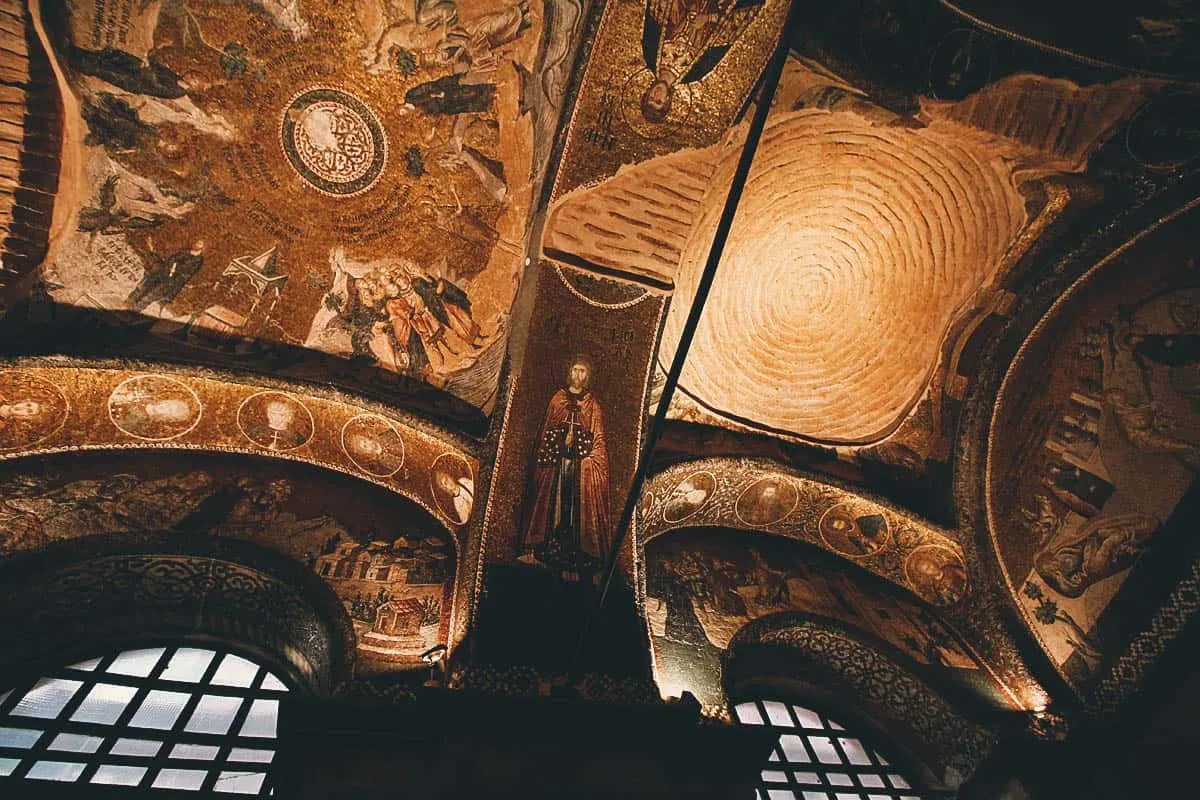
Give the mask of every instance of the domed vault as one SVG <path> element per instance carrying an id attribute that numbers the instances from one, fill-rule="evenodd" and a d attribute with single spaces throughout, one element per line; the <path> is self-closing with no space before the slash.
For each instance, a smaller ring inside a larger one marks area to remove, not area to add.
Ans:
<path id="1" fill-rule="evenodd" d="M 174 580 L 199 600 L 191 635 L 230 636 L 317 689 L 383 699 L 423 682 L 476 694 L 559 695 L 651 706 L 690 692 L 707 715 L 732 724 L 733 702 L 812 702 L 826 720 L 857 720 L 890 741 L 927 796 L 994 797 L 1011 777 L 1036 796 L 1065 796 L 1040 748 L 1095 741 L 1130 721 L 1156 725 L 1163 693 L 1185 681 L 1180 653 L 1194 640 L 1196 472 L 1200 469 L 1200 12 L 1192 2 L 1048 10 L 1030 3 L 857 0 L 822 9 L 780 0 L 75 0 L 0 0 L 0 566 L 18 576 L 0 593 L 21 646 L 0 659 L 0 675 L 14 675 L 137 618 L 179 636 L 185 612 L 166 597 Z M 277 583 L 294 616 L 255 622 L 257 597 Z M 64 611 L 108 590 L 114 600 L 76 618 Z M 1125 781 L 1153 780 L 1126 763 Z"/>

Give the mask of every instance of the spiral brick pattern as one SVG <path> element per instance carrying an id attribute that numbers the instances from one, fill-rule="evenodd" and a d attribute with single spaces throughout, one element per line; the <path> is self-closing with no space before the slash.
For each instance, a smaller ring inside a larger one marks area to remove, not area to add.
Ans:
<path id="1" fill-rule="evenodd" d="M 891 432 L 919 398 L 938 359 L 940 345 L 956 314 L 995 276 L 1007 248 L 1027 219 L 1011 173 L 1008 146 L 994 138 L 951 122 L 935 121 L 924 129 L 874 126 L 854 114 L 807 110 L 776 116 L 764 134 L 681 383 L 696 400 L 723 414 L 815 440 L 846 444 L 876 441 Z M 685 248 L 664 339 L 663 363 L 669 363 L 696 288 L 721 210 L 722 192 L 712 192 Z M 728 183 L 737 158 L 727 156 L 713 181 Z"/>

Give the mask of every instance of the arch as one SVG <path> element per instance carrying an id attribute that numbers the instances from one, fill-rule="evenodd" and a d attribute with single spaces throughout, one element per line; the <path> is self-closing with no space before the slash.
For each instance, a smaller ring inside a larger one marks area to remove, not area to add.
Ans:
<path id="1" fill-rule="evenodd" d="M 99 449 L 161 449 L 208 450 L 306 462 L 374 483 L 417 503 L 454 532 L 468 521 L 451 499 L 441 495 L 432 480 L 435 460 L 448 453 L 465 464 L 473 483 L 478 476 L 479 460 L 460 437 L 391 408 L 353 400 L 337 393 L 317 392 L 288 383 L 248 382 L 210 371 L 184 370 L 156 363 L 143 369 L 76 365 L 63 367 L 60 361 L 30 359 L 0 365 L 0 404 L 33 399 L 39 412 L 28 419 L 0 419 L 0 460 L 47 453 Z"/>
<path id="2" fill-rule="evenodd" d="M 780 615 L 751 623 L 738 634 L 724 658 L 726 692 L 732 704 L 746 698 L 772 696 L 812 704 L 847 725 L 870 732 L 873 738 L 895 743 L 895 754 L 914 776 L 931 787 L 954 788 L 981 763 L 996 740 L 989 728 L 962 714 L 951 700 L 912 671 L 894 651 L 890 652 L 844 626 L 798 615 Z"/>
<path id="3" fill-rule="evenodd" d="M 1010 701 L 1030 709 L 1047 704 L 1047 694 L 1040 681 L 1029 673 L 1020 644 L 992 595 L 996 579 L 982 559 L 970 524 L 955 530 L 944 529 L 858 489 L 839 485 L 826 476 L 814 476 L 767 459 L 715 458 L 679 463 L 648 479 L 639 507 L 638 532 L 640 549 L 667 532 L 689 527 L 717 527 L 762 532 L 805 543 L 837 557 L 839 563 L 860 568 L 938 607 L 941 617 L 955 625 L 996 675 Z M 737 510 L 740 501 L 746 507 L 756 488 L 772 483 L 782 487 L 796 500 L 782 513 L 756 522 Z M 822 522 L 835 517 L 864 533 L 860 519 L 880 518 L 887 533 L 857 552 L 843 539 L 822 530 Z M 972 502 L 959 490 L 958 505 Z M 695 476 L 709 476 L 689 489 Z"/>
<path id="4" fill-rule="evenodd" d="M 868 495 L 766 460 L 717 458 L 678 463 L 647 480 L 640 504 L 639 531 L 644 544 L 667 532 L 686 527 L 720 527 L 768 532 L 816 546 L 883 578 L 939 607 L 961 603 L 972 592 L 962 547 L 952 533 Z M 915 566 L 934 553 L 943 574 L 953 567 L 954 578 L 938 583 Z"/>
<path id="5" fill-rule="evenodd" d="M 8 645 L 0 659 L 0 675 L 12 681 L 32 671 L 93 656 L 98 652 L 168 640 L 223 641 L 256 657 L 294 684 L 321 693 L 350 678 L 353 670 L 354 632 L 345 610 L 331 589 L 298 563 L 255 544 L 196 534 L 144 532 L 123 534 L 101 534 L 56 543 L 0 561 L 0 578 L 6 590 L 0 598 L 0 616 L 7 620 Z"/>
<path id="6" fill-rule="evenodd" d="M 716 528 L 678 530 L 646 545 L 646 612 L 659 687 L 667 695 L 691 690 L 710 709 L 722 706 L 720 657 L 748 624 L 783 613 L 802 613 L 831 620 L 887 643 L 913 663 L 916 672 L 959 687 L 978 702 L 996 709 L 1020 706 L 1017 695 L 935 609 L 896 587 L 810 545 L 766 533 Z"/>
<path id="7" fill-rule="evenodd" d="M 1056 265 L 1055 275 L 1020 302 L 1007 326 L 991 344 L 983 379 L 969 400 L 956 479 L 965 526 L 974 528 L 987 571 L 996 573 L 997 597 L 1027 642 L 1028 660 L 1064 700 L 1087 698 L 1124 642 L 1104 640 L 1102 619 L 1123 613 L 1120 587 L 1145 550 L 1152 548 L 1177 502 L 1194 479 L 1200 418 L 1179 399 L 1191 390 L 1180 383 L 1196 362 L 1185 347 L 1176 349 L 1168 363 L 1150 348 L 1169 339 L 1187 345 L 1193 327 L 1186 317 L 1200 295 L 1200 285 L 1183 267 L 1194 255 L 1194 229 L 1200 213 L 1193 180 L 1189 192 L 1172 192 L 1125 216 L 1109 230 L 1098 233 Z M 1144 425 L 1152 404 L 1164 425 L 1171 420 L 1175 431 Z M 1097 557 L 1083 559 L 1084 548 Z"/>
<path id="8" fill-rule="evenodd" d="M 439 522 L 416 505 L 348 476 L 325 474 L 312 466 L 230 454 L 108 451 L 26 459 L 8 464 L 0 493 L 0 554 L 26 551 L 45 552 L 61 544 L 164 531 L 171 536 L 202 534 L 218 542 L 255 545 L 291 563 L 296 573 L 334 593 L 341 615 L 349 614 L 349 651 L 359 676 L 425 667 L 419 655 L 435 645 L 452 646 L 455 605 L 463 594 L 457 577 L 465 573 L 463 549 Z"/>

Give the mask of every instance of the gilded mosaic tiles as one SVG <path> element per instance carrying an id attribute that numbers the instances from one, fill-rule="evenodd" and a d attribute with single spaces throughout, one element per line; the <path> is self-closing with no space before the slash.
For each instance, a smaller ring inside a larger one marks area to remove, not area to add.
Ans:
<path id="1" fill-rule="evenodd" d="M 114 369 L 39 366 L 0 369 L 0 459 L 65 450 L 141 447 L 171 447 L 246 452 L 306 461 L 370 480 L 408 497 L 455 529 L 463 525 L 473 512 L 473 492 L 462 487 L 473 482 L 479 465 L 473 456 L 397 418 L 388 418 L 350 403 L 209 378 Z M 448 501 L 446 491 L 430 482 L 436 464 L 438 473 L 450 476 L 459 488 Z"/>
<path id="2" fill-rule="evenodd" d="M 813 479 L 790 474 L 765 463 L 714 459 L 678 464 L 648 480 L 640 503 L 639 532 L 645 543 L 674 528 L 714 526 L 757 529 L 804 541 L 849 559 L 937 606 L 956 605 L 969 595 L 970 589 L 961 546 L 948 534 L 914 516 Z"/>

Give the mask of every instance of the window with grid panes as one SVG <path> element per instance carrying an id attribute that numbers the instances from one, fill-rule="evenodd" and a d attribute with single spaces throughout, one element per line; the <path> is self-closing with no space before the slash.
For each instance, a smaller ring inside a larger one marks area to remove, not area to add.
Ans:
<path id="1" fill-rule="evenodd" d="M 280 696 L 289 690 L 278 677 L 259 664 L 232 653 L 196 647 L 180 646 L 131 650 L 74 664 L 0 695 L 0 781 L 26 780 L 109 785 L 236 795 L 271 796 L 267 770 L 275 755 L 276 722 Z"/>
<path id="2" fill-rule="evenodd" d="M 756 796 L 758 800 L 921 800 L 908 779 L 876 751 L 828 717 L 798 705 L 772 700 L 759 700 L 735 705 L 734 712 L 738 723 L 770 727 L 778 731 L 779 738 L 767 763 L 761 773 Z"/>

